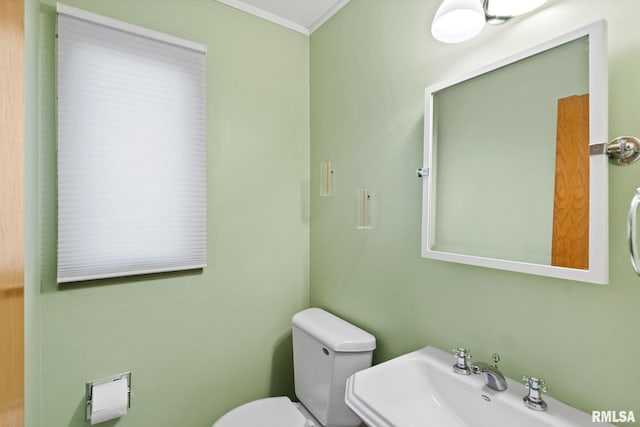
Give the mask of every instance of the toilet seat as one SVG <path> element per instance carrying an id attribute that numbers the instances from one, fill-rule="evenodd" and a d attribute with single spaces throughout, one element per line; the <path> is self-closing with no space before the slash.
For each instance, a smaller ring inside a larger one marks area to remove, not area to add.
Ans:
<path id="1" fill-rule="evenodd" d="M 288 397 L 275 397 L 262 399 L 250 402 L 240 406 L 228 412 L 219 419 L 212 427 L 247 427 L 251 426 L 272 427 L 307 427 L 314 424 L 308 424 L 307 420 Z"/>

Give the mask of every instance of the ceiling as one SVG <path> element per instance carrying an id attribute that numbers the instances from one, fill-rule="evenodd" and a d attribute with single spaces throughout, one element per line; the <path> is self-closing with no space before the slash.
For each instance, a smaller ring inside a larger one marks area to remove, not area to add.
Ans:
<path id="1" fill-rule="evenodd" d="M 309 35 L 318 28 L 346 4 L 350 0 L 217 0 L 220 2 L 304 34 Z"/>

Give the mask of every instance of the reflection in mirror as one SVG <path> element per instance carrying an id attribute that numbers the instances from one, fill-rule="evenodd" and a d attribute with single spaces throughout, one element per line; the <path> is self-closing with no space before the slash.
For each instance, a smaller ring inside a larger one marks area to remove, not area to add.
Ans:
<path id="1" fill-rule="evenodd" d="M 430 172 L 424 184 L 423 252 L 425 257 L 600 283 L 607 282 L 607 252 L 606 209 L 606 159 L 604 155 L 589 156 L 589 145 L 606 141 L 606 61 L 604 45 L 604 22 L 599 22 L 461 78 L 427 87 L 425 130 L 425 162 Z"/>

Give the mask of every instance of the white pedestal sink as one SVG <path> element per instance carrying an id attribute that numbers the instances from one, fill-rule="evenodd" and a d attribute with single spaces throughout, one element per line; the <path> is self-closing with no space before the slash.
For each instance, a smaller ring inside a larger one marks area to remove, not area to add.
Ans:
<path id="1" fill-rule="evenodd" d="M 497 392 L 486 387 L 484 375 L 462 375 L 454 373 L 452 369 L 455 359 L 452 355 L 432 347 L 426 347 L 353 374 L 347 381 L 345 402 L 369 427 L 560 427 L 613 426 L 605 423 L 593 424 L 591 416 L 548 396 L 543 396 L 548 406 L 546 411 L 535 411 L 525 406 L 523 398 L 528 392 L 522 384 L 507 378 L 508 390 Z"/>

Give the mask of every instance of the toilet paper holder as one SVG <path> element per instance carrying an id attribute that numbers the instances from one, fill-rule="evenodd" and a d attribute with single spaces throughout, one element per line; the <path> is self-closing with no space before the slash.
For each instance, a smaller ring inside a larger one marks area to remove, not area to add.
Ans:
<path id="1" fill-rule="evenodd" d="M 123 373 L 100 379 L 92 381 L 86 383 L 86 407 L 85 420 L 88 421 L 91 419 L 92 407 L 92 403 L 93 387 L 99 385 L 118 380 L 125 378 L 127 378 L 127 408 L 131 408 L 131 371 Z"/>

